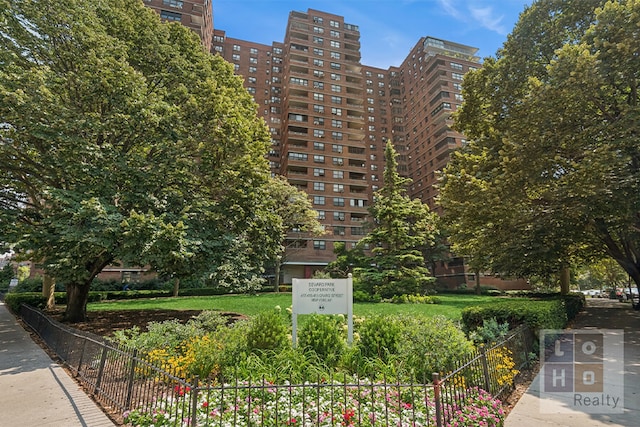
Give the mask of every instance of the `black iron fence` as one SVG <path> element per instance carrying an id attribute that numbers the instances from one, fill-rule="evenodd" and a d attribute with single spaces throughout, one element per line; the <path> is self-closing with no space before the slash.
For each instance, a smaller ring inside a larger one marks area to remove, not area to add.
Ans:
<path id="1" fill-rule="evenodd" d="M 498 343 L 481 348 L 471 357 L 459 363 L 450 373 L 434 374 L 430 384 L 387 379 L 374 383 L 365 379 L 341 378 L 319 378 L 303 384 L 272 384 L 263 379 L 244 379 L 225 384 L 200 383 L 197 379 L 189 382 L 154 365 L 134 350 L 115 345 L 102 337 L 76 330 L 51 319 L 38 310 L 22 305 L 20 314 L 22 318 L 60 358 L 90 394 L 112 414 L 121 414 L 138 423 L 173 426 L 330 426 L 339 425 L 362 426 L 449 426 L 473 397 L 486 392 L 498 398 L 504 397 L 512 390 L 514 375 L 529 363 L 533 344 L 531 331 L 525 325 L 516 329 Z"/>

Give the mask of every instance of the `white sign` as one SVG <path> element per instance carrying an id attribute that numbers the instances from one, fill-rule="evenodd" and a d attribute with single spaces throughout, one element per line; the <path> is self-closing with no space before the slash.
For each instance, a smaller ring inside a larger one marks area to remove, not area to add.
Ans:
<path id="1" fill-rule="evenodd" d="M 348 343 L 351 344 L 353 340 L 353 280 L 350 273 L 348 279 L 292 279 L 292 325 L 293 329 L 292 333 L 293 345 L 295 348 L 297 337 L 297 314 L 343 314 L 347 315 L 348 330 Z"/>
<path id="2" fill-rule="evenodd" d="M 12 278 L 10 281 L 9 288 L 12 288 L 18 285 L 18 279 L 16 278 Z"/>
<path id="3" fill-rule="evenodd" d="M 348 287 L 350 279 L 293 279 L 293 312 L 297 314 L 347 314 L 349 302 L 348 293 Z"/>

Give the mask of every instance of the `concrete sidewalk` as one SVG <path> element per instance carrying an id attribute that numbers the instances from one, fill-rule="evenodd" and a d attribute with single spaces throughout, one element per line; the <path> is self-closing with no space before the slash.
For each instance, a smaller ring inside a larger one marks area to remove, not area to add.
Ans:
<path id="1" fill-rule="evenodd" d="M 76 382 L 37 345 L 33 341 L 28 333 L 20 326 L 4 304 L 0 301 L 0 426 L 49 427 L 111 427 L 115 425 L 85 393 Z"/>
<path id="2" fill-rule="evenodd" d="M 544 402 L 540 397 L 540 375 L 536 376 L 529 388 L 513 409 L 507 418 L 505 427 L 536 427 L 540 426 L 573 427 L 612 426 L 640 426 L 640 311 L 634 311 L 629 303 L 620 303 L 614 300 L 600 299 L 587 299 L 587 307 L 585 311 L 579 314 L 571 326 L 571 330 L 598 329 L 617 329 L 624 330 L 624 366 L 620 366 L 624 371 L 624 412 L 620 414 L 590 414 L 569 408 L 549 397 L 546 392 Z M 544 414 L 540 408 L 544 404 Z"/>

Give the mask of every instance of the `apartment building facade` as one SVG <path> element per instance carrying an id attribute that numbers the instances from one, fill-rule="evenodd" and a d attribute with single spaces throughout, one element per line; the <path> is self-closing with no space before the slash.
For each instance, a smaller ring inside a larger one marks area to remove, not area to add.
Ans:
<path id="1" fill-rule="evenodd" d="M 375 191 L 382 185 L 385 143 L 390 139 L 395 146 L 400 174 L 413 179 L 408 191 L 410 197 L 419 199 L 438 212 L 436 202 L 438 173 L 446 166 L 451 152 L 466 143 L 465 137 L 451 129 L 451 115 L 462 103 L 462 79 L 465 72 L 481 67 L 476 48 L 432 37 L 422 37 L 407 55 L 402 64 L 385 69 L 369 66 L 361 62 L 359 26 L 344 21 L 342 16 L 312 9 L 289 12 L 284 41 L 274 41 L 269 45 L 229 37 L 223 29 L 209 28 L 199 17 L 207 21 L 206 8 L 213 23 L 211 0 L 178 1 L 174 0 L 145 0 L 146 4 L 156 9 L 164 19 L 188 22 L 201 35 L 205 46 L 231 63 L 258 105 L 257 114 L 264 118 L 270 130 L 272 144 L 268 155 L 272 173 L 285 176 L 292 185 L 307 193 L 325 230 L 324 236 L 309 236 L 294 230 L 287 236 L 281 283 L 290 283 L 292 277 L 309 277 L 335 258 L 333 250 L 335 242 L 344 242 L 349 249 L 366 233 L 367 210 Z M 463 259 L 455 258 L 437 265 L 435 273 L 441 284 L 449 286 L 474 283 L 474 275 L 466 271 Z"/>
<path id="2" fill-rule="evenodd" d="M 359 27 L 344 21 L 344 17 L 308 8 L 306 12 L 293 11 L 289 14 L 284 41 L 265 45 L 228 37 L 223 30 L 215 29 L 212 49 L 234 65 L 236 73 L 244 77 L 245 85 L 258 104 L 258 114 L 263 116 L 271 131 L 272 145 L 269 157 L 273 173 L 286 176 L 290 183 L 308 194 L 326 231 L 326 235 L 314 237 L 292 232 L 288 237 L 283 282 L 288 283 L 292 277 L 308 277 L 335 258 L 333 251 L 335 242 L 343 242 L 351 248 L 366 232 L 367 209 L 376 190 L 381 186 L 384 167 L 384 149 L 387 139 L 392 141 L 398 153 L 399 173 L 415 180 L 408 191 L 411 197 L 421 199 L 435 210 L 437 173 L 445 166 L 450 152 L 464 143 L 464 137 L 450 129 L 450 115 L 462 101 L 461 78 L 465 72 L 480 65 L 475 48 L 429 37 L 420 39 L 400 66 L 383 69 L 361 64 Z M 462 262 L 456 260 L 449 265 L 442 264 L 438 267 L 451 283 L 467 281 Z"/>
<path id="3" fill-rule="evenodd" d="M 200 36 L 204 46 L 207 51 L 211 50 L 212 37 L 213 33 L 213 15 L 212 0 L 143 0 L 146 6 L 156 11 L 160 16 L 162 20 L 169 22 L 178 22 L 190 29 Z"/>

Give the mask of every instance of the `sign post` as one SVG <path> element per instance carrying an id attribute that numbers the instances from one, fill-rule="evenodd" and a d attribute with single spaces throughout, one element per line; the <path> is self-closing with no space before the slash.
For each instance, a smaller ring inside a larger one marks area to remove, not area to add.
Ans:
<path id="1" fill-rule="evenodd" d="M 347 340 L 350 345 L 353 341 L 353 283 L 352 274 L 346 279 L 293 279 L 292 286 L 292 341 L 294 349 L 297 343 L 297 314 L 344 314 L 347 316 L 348 334 Z"/>

